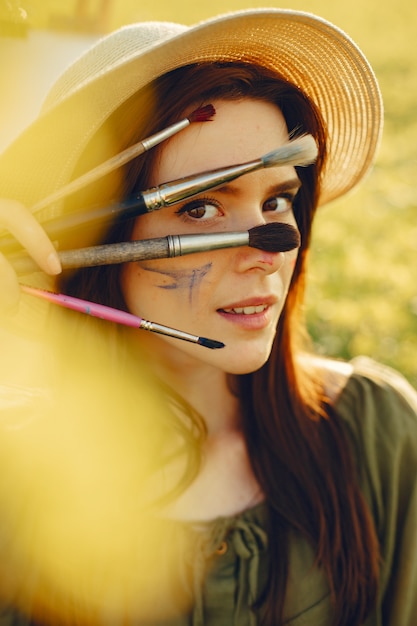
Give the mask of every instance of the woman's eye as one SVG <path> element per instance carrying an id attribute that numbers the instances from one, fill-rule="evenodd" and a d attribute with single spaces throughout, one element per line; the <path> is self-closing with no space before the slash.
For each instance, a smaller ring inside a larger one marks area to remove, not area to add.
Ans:
<path id="1" fill-rule="evenodd" d="M 263 207 L 263 211 L 269 211 L 279 213 L 283 213 L 292 209 L 293 203 L 293 197 L 283 195 L 279 196 L 275 196 L 268 199 L 264 202 Z"/>
<path id="2" fill-rule="evenodd" d="M 196 200 L 186 204 L 177 211 L 178 214 L 186 216 L 193 219 L 200 220 L 208 220 L 217 217 L 221 212 L 218 206 L 212 200 L 208 200 L 200 199 L 201 200 Z"/>

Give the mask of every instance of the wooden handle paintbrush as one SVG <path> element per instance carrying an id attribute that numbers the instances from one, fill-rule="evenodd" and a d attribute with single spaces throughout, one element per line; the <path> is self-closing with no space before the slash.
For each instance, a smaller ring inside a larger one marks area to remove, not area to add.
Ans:
<path id="1" fill-rule="evenodd" d="M 63 269 L 78 268 L 164 258 L 171 258 L 205 251 L 242 246 L 247 246 L 271 252 L 285 252 L 300 246 L 300 235 L 297 229 L 287 223 L 272 223 L 257 226 L 248 231 L 177 235 L 169 235 L 165 237 L 116 243 L 63 251 L 58 253 Z M 40 270 L 29 257 L 16 257 L 12 262 L 17 274 L 27 274 Z"/>

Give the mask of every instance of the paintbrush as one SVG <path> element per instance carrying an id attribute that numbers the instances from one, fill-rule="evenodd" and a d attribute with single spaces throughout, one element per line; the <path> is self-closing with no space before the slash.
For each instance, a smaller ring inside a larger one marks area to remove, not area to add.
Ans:
<path id="1" fill-rule="evenodd" d="M 194 335 L 153 322 L 144 319 L 140 317 L 119 309 L 70 296 L 24 285 L 20 285 L 23 292 L 48 301 L 62 307 L 83 313 L 88 315 L 119 324 L 135 328 L 142 329 L 190 342 L 212 349 L 224 348 L 225 344 L 218 341 Z"/>
<path id="2" fill-rule="evenodd" d="M 209 121 L 215 114 L 215 108 L 210 103 L 193 111 L 190 115 L 128 148 L 107 160 L 96 167 L 70 182 L 32 206 L 31 211 L 36 212 L 57 201 L 72 194 L 125 164 L 181 131 L 191 124 L 197 122 Z"/>
<path id="3" fill-rule="evenodd" d="M 297 229 L 287 223 L 272 223 L 256 226 L 248 231 L 176 235 L 169 235 L 165 237 L 108 244 L 58 252 L 62 268 L 69 269 L 165 258 L 171 258 L 204 251 L 243 246 L 247 246 L 270 252 L 285 252 L 300 246 L 300 235 Z M 39 267 L 28 256 L 9 259 L 17 273 L 22 275 L 39 271 Z"/>
<path id="4" fill-rule="evenodd" d="M 307 166 L 314 162 L 317 156 L 317 147 L 314 138 L 310 135 L 304 135 L 288 142 L 279 148 L 256 160 L 241 164 L 204 172 L 160 185 L 116 203 L 101 207 L 97 207 L 62 216 L 43 223 L 43 227 L 49 236 L 53 239 L 75 228 L 85 227 L 97 222 L 104 222 L 135 217 L 179 202 L 231 181 L 245 174 L 264 168 L 287 165 L 296 166 Z M 2 240 L 0 246 L 2 253 L 16 249 L 16 240 Z"/>
<path id="5" fill-rule="evenodd" d="M 41 200 L 31 207 L 31 212 L 34 213 L 72 194 L 125 164 L 181 131 L 192 123 L 210 121 L 215 114 L 215 108 L 209 104 L 195 110 L 187 117 L 131 146 L 75 179 Z M 0 249 L 2 253 L 12 252 L 20 248 L 19 243 L 12 237 L 5 235 L 0 239 Z M 47 227 L 47 231 L 50 236 L 62 234 L 66 227 L 64 222 L 62 228 L 51 219 Z M 79 225 L 90 222 L 88 218 Z"/>

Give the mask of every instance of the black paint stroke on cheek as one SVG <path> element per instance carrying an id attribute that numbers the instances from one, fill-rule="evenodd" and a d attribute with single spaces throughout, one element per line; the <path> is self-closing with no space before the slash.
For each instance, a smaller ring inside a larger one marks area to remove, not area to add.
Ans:
<path id="1" fill-rule="evenodd" d="M 162 270 L 151 268 L 148 264 L 142 263 L 141 268 L 146 271 L 158 273 L 171 279 L 173 283 L 156 285 L 159 289 L 166 289 L 170 290 L 175 289 L 187 289 L 189 293 L 189 302 L 191 305 L 194 291 L 198 288 L 205 277 L 211 269 L 213 263 L 208 263 L 200 267 L 189 270 Z"/>

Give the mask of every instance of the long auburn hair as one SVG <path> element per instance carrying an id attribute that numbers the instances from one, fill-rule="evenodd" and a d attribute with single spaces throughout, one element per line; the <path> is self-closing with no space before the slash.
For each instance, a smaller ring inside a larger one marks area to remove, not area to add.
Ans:
<path id="1" fill-rule="evenodd" d="M 372 519 L 359 488 L 348 440 L 342 425 L 326 395 L 319 372 L 300 358 L 305 345 L 306 332 L 302 312 L 306 266 L 312 224 L 320 190 L 320 178 L 326 160 L 326 131 L 319 111 L 298 88 L 279 79 L 270 70 L 245 64 L 207 63 L 178 69 L 156 80 L 154 84 L 131 97 L 106 123 L 106 130 L 113 138 L 116 152 L 180 119 L 190 107 L 205 104 L 216 98 L 235 99 L 250 97 L 274 102 L 281 110 L 292 134 L 311 133 L 319 145 L 319 157 L 314 165 L 297 170 L 303 185 L 296 199 L 294 210 L 302 241 L 286 303 L 280 318 L 272 352 L 268 361 L 260 370 L 246 375 L 233 377 L 232 383 L 241 400 L 244 433 L 253 469 L 266 497 L 270 514 L 269 550 L 270 554 L 269 583 L 256 605 L 261 625 L 272 626 L 282 625 L 286 583 L 289 567 L 288 536 L 291 531 L 301 533 L 314 547 L 317 565 L 326 571 L 334 607 L 334 626 L 353 626 L 362 624 L 376 602 L 379 565 L 378 543 Z M 71 294 L 126 309 L 120 287 L 120 265 L 82 269 L 61 278 L 61 287 Z M 126 166 L 117 193 L 121 197 L 147 189 L 153 165 L 159 153 L 158 148 L 144 157 L 139 157 Z M 132 221 L 113 223 L 101 243 L 128 240 L 134 225 Z M 94 140 L 80 162 L 76 175 L 93 166 L 96 152 Z M 79 206 L 102 192 L 97 184 L 84 197 L 81 193 L 72 200 Z"/>

